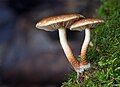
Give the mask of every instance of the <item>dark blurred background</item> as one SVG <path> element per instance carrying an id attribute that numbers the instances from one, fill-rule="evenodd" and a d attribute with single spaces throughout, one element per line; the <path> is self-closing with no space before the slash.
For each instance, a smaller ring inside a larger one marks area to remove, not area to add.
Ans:
<path id="1" fill-rule="evenodd" d="M 38 21 L 44 17 L 61 14 L 68 13 L 72 13 L 76 12 L 81 14 L 85 16 L 86 17 L 97 17 L 96 10 L 100 5 L 101 4 L 99 0 L 0 0 L 0 87 L 31 87 L 57 87 L 61 86 L 61 83 L 65 81 L 67 77 L 67 73 L 68 74 L 72 71 L 72 67 L 71 66 L 67 60 L 64 54 L 61 46 L 59 42 L 58 33 L 57 31 L 52 32 L 48 32 L 35 29 L 35 25 Z M 67 31 L 68 36 L 68 40 L 70 43 L 76 57 L 78 55 L 84 38 L 84 31 L 82 32 L 75 32 Z"/>

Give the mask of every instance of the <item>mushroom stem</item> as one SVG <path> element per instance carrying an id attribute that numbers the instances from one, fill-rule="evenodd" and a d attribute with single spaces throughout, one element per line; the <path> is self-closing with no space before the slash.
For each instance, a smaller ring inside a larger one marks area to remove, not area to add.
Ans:
<path id="1" fill-rule="evenodd" d="M 79 61 L 75 58 L 69 45 L 67 41 L 66 32 L 66 30 L 61 28 L 59 30 L 58 28 L 59 34 L 60 42 L 66 56 L 69 61 L 74 68 L 75 70 L 78 66 L 79 68 Z"/>
<path id="2" fill-rule="evenodd" d="M 80 54 L 81 58 L 81 63 L 84 65 L 88 64 L 87 63 L 86 55 L 88 46 L 90 41 L 90 31 L 87 27 L 85 30 L 85 37 L 81 50 L 81 56 Z"/>

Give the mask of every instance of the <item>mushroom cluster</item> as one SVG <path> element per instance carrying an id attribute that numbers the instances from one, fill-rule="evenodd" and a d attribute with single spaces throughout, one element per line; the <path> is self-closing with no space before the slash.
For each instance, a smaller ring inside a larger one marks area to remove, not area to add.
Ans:
<path id="1" fill-rule="evenodd" d="M 69 62 L 70 62 L 74 69 L 77 73 L 77 78 L 79 78 L 79 74 L 81 74 L 86 70 L 90 68 L 90 63 L 87 61 L 86 56 L 88 46 L 90 43 L 90 29 L 91 29 L 95 26 L 93 25 L 99 24 L 104 22 L 103 20 L 95 18 L 86 18 L 83 16 L 79 14 L 74 13 L 74 14 L 72 13 L 70 14 L 68 14 L 56 16 L 48 17 L 41 20 L 36 24 L 36 26 L 38 29 L 42 29 L 48 31 L 53 31 L 58 30 L 59 32 L 59 37 L 61 45 L 66 56 Z M 71 49 L 67 41 L 66 33 L 66 29 L 75 30 L 76 30 L 80 31 L 85 30 L 85 36 L 84 40 L 80 53 L 81 60 L 79 62 L 75 56 L 73 54 Z"/>

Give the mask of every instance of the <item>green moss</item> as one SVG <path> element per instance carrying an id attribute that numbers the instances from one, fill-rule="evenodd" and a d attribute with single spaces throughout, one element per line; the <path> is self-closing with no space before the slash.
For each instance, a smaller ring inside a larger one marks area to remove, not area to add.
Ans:
<path id="1" fill-rule="evenodd" d="M 73 75 L 72 73 L 68 81 L 63 83 L 62 87 L 114 87 L 120 87 L 120 0 L 102 0 L 102 6 L 98 9 L 97 13 L 98 11 L 99 16 L 105 20 L 105 23 L 101 25 L 96 27 L 96 29 L 92 30 L 92 39 L 94 46 L 93 48 L 89 48 L 88 51 L 88 58 L 93 65 L 94 69 L 94 70 L 91 71 L 88 76 L 88 79 L 87 79 L 81 84 L 76 83 L 76 79 L 75 78 L 76 76 L 75 71 Z M 95 50 L 98 49 L 100 50 Z"/>

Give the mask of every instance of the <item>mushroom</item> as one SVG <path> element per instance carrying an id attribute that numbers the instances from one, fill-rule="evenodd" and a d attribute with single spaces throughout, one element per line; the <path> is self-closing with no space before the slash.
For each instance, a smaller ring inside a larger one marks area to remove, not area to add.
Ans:
<path id="1" fill-rule="evenodd" d="M 80 31 L 85 30 L 85 36 L 84 41 L 82 46 L 80 55 L 81 59 L 81 62 L 82 66 L 81 64 L 79 72 L 82 72 L 87 69 L 90 68 L 90 62 L 89 64 L 86 58 L 87 49 L 89 44 L 91 44 L 90 41 L 90 29 L 94 27 L 94 25 L 99 24 L 105 22 L 103 20 L 95 18 L 84 18 L 86 19 L 82 19 L 78 21 L 77 21 L 73 24 L 71 25 L 70 30 L 76 30 Z"/>
<path id="2" fill-rule="evenodd" d="M 66 28 L 70 28 L 71 25 L 76 21 L 85 17 L 81 16 L 83 15 L 77 14 L 66 14 L 64 15 L 54 16 L 46 18 L 43 19 L 39 21 L 36 25 L 37 28 L 42 29 L 48 31 L 54 31 L 58 29 L 59 33 L 59 37 L 61 45 L 67 58 L 75 70 L 76 70 L 76 69 L 79 65 L 80 62 L 75 58 L 69 45 L 68 44 L 66 37 Z"/>

